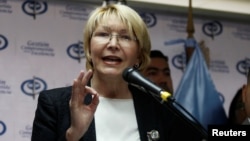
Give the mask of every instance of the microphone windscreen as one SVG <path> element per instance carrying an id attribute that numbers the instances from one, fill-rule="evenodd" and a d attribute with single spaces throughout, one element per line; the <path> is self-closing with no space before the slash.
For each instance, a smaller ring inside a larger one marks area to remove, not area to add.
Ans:
<path id="1" fill-rule="evenodd" d="M 124 68 L 123 75 L 123 79 L 128 82 L 129 80 L 128 79 L 131 72 L 132 70 L 133 72 L 133 68 L 126 68 L 125 70 Z"/>

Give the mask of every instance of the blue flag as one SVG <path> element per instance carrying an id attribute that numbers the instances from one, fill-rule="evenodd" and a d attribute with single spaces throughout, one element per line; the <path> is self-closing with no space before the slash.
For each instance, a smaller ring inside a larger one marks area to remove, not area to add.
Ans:
<path id="1" fill-rule="evenodd" d="M 217 92 L 209 72 L 204 58 L 202 53 L 196 42 L 195 48 L 184 73 L 181 80 L 179 85 L 174 95 L 176 101 L 181 105 L 198 121 L 199 121 L 202 126 L 207 130 L 207 126 L 210 124 L 225 124 L 227 120 L 227 117 L 223 106 L 223 102 L 219 92 Z"/>

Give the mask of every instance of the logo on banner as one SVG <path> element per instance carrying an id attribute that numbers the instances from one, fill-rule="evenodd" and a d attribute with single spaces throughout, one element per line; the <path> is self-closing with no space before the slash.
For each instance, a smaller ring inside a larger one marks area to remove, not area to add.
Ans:
<path id="1" fill-rule="evenodd" d="M 83 42 L 79 41 L 78 43 L 71 44 L 67 49 L 67 53 L 69 56 L 70 57 L 73 59 L 78 60 L 80 62 L 82 58 L 86 58 L 85 57 L 83 46 Z"/>
<path id="2" fill-rule="evenodd" d="M 24 13 L 35 18 L 38 15 L 40 15 L 46 12 L 48 7 L 47 3 L 45 2 L 38 1 L 32 0 L 29 0 L 25 1 L 22 5 L 22 9 Z"/>
<path id="3" fill-rule="evenodd" d="M 250 30 L 249 26 L 237 26 L 232 33 L 232 35 L 236 38 L 243 40 L 247 40 L 250 41 Z"/>
<path id="4" fill-rule="evenodd" d="M 0 121 L 0 136 L 1 136 L 6 132 L 7 128 L 4 122 L 2 121 Z"/>
<path id="5" fill-rule="evenodd" d="M 148 27 L 152 27 L 156 25 L 157 21 L 156 16 L 152 13 L 139 13 L 141 17 L 144 21 L 147 26 Z"/>
<path id="6" fill-rule="evenodd" d="M 248 71 L 248 70 L 250 67 L 250 58 L 245 58 L 247 59 L 241 60 L 236 64 L 236 70 L 240 73 L 244 75 L 246 75 Z"/>
<path id="7" fill-rule="evenodd" d="M 227 64 L 226 60 L 211 60 L 210 62 L 209 69 L 210 67 L 210 71 L 224 73 L 229 73 L 229 66 Z"/>
<path id="8" fill-rule="evenodd" d="M 43 41 L 35 41 L 29 40 L 26 45 L 22 45 L 21 48 L 25 54 L 26 53 L 33 55 L 42 56 L 48 56 L 52 57 L 55 56 L 54 49 L 49 46 L 51 45 L 47 42 Z"/>
<path id="9" fill-rule="evenodd" d="M 12 6 L 6 2 L 8 1 L 6 0 L 0 0 L 0 6 L 1 4 L 0 9 L 0 13 L 12 14 L 10 13 L 14 12 L 12 10 Z"/>
<path id="10" fill-rule="evenodd" d="M 7 85 L 6 81 L 0 79 L 0 94 L 11 94 L 11 90 L 9 85 Z"/>
<path id="11" fill-rule="evenodd" d="M 186 62 L 185 64 L 186 60 L 186 54 L 184 53 L 180 54 L 178 54 L 173 57 L 172 59 L 172 63 L 174 67 L 180 70 L 184 70 L 185 66 L 186 68 Z"/>
<path id="12" fill-rule="evenodd" d="M 42 79 L 37 77 L 33 77 L 33 79 L 31 79 L 24 81 L 21 85 L 21 89 L 23 93 L 29 96 L 33 97 L 34 100 L 35 98 L 35 96 L 39 94 L 42 91 L 47 89 L 47 85 L 45 81 Z"/>
<path id="13" fill-rule="evenodd" d="M 177 17 L 173 18 L 173 19 L 168 22 L 170 23 L 167 23 L 167 28 L 170 28 L 168 29 L 176 32 L 183 33 L 187 32 L 186 31 L 186 28 L 187 20 L 182 18 L 178 18 Z"/>
<path id="14" fill-rule="evenodd" d="M 8 41 L 6 37 L 0 34 L 0 51 L 6 48 L 7 48 L 8 44 Z"/>
<path id="15" fill-rule="evenodd" d="M 59 12 L 63 18 L 67 18 L 71 20 L 86 20 L 88 19 L 88 15 L 96 8 L 91 5 L 88 5 L 84 4 L 86 5 L 72 4 L 66 4 L 65 7 L 66 8 L 59 11 L 61 12 Z"/>
<path id="16" fill-rule="evenodd" d="M 182 70 L 184 70 L 185 66 L 186 68 L 186 62 L 185 64 L 186 60 L 186 54 L 184 53 L 179 54 L 175 55 L 172 59 L 172 63 L 175 68 Z M 176 40 L 165 41 L 165 42 L 164 44 L 168 46 L 171 45 L 180 44 L 184 44 L 184 46 L 186 46 L 185 44 L 187 44 L 187 41 L 183 39 L 174 39 Z"/>
<path id="17" fill-rule="evenodd" d="M 30 138 L 32 133 L 32 126 L 28 125 L 26 125 L 24 129 L 20 130 L 19 133 L 21 136 L 25 138 L 26 136 L 26 138 Z"/>
<path id="18" fill-rule="evenodd" d="M 218 21 L 212 21 L 210 22 L 204 23 L 202 27 L 203 33 L 208 36 L 212 38 L 213 40 L 214 36 L 217 36 L 221 34 L 223 30 L 223 28 L 222 24 Z"/>

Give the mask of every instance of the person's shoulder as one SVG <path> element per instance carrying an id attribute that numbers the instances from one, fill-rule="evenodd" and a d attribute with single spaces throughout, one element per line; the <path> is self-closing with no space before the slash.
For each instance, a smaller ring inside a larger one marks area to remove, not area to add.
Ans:
<path id="1" fill-rule="evenodd" d="M 71 94 L 72 86 L 69 86 L 65 87 L 61 87 L 50 89 L 45 90 L 41 91 L 39 95 L 39 99 L 44 99 L 48 100 L 48 99 L 52 100 L 61 101 L 68 100 L 70 98 Z"/>
<path id="2" fill-rule="evenodd" d="M 71 92 L 72 86 L 69 86 L 65 87 L 59 87 L 45 90 L 44 90 L 40 93 L 54 93 L 52 94 L 61 93 L 65 93 L 69 91 Z"/>

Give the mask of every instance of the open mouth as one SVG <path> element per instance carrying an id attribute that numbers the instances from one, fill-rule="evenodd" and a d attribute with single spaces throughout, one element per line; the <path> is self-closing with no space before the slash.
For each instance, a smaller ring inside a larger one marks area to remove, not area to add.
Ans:
<path id="1" fill-rule="evenodd" d="M 106 62 L 120 62 L 123 60 L 121 58 L 113 56 L 108 56 L 101 58 Z"/>

